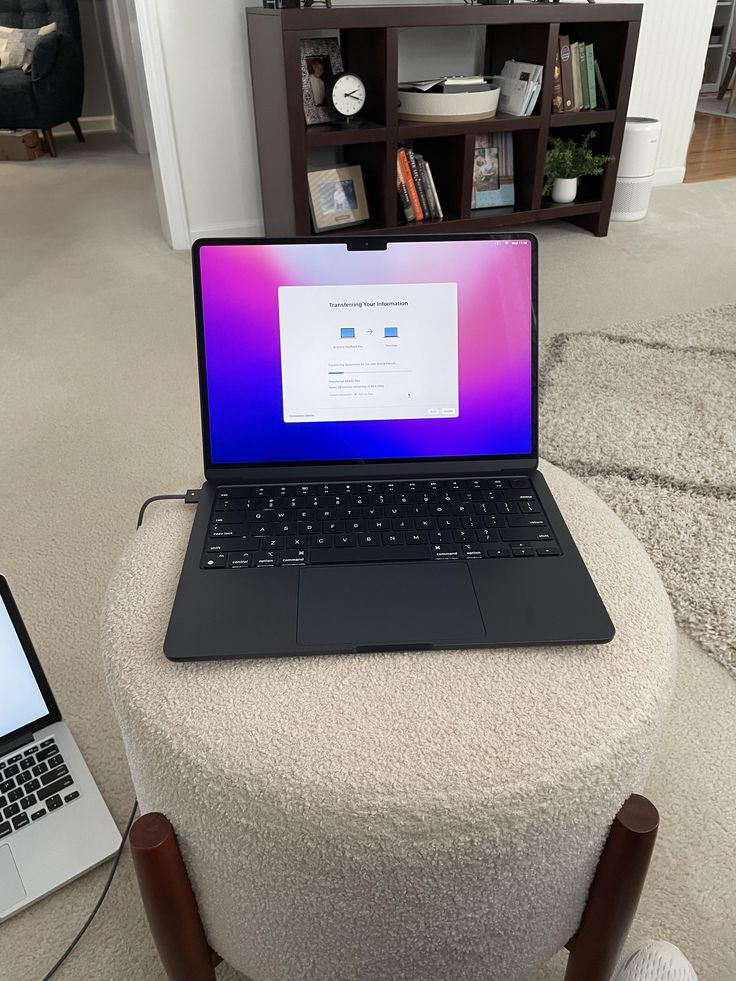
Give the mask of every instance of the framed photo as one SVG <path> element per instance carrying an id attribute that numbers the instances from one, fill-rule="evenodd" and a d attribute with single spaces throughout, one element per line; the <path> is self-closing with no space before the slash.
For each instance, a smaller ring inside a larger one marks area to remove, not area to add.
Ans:
<path id="1" fill-rule="evenodd" d="M 351 166 L 339 166 L 326 170 L 308 172 L 310 204 L 314 227 L 316 232 L 359 224 L 370 219 L 361 168 L 358 164 Z"/>
<path id="2" fill-rule="evenodd" d="M 338 37 L 301 40 L 301 71 L 304 111 L 307 125 L 337 121 L 337 115 L 329 108 L 328 95 L 333 78 L 344 70 Z"/>

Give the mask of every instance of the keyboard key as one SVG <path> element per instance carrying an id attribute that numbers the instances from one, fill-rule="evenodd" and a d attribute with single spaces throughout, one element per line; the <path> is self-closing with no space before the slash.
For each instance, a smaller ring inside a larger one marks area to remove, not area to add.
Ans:
<path id="1" fill-rule="evenodd" d="M 15 788 L 7 793 L 8 802 L 12 803 L 15 801 L 19 800 L 24 796 L 24 792 L 22 788 Z"/>
<path id="2" fill-rule="evenodd" d="M 332 545 L 333 536 L 329 535 L 311 535 L 309 538 L 309 544 L 311 548 L 320 548 L 331 547 Z"/>
<path id="3" fill-rule="evenodd" d="M 28 815 L 24 813 L 22 813 L 12 819 L 12 823 L 15 830 L 18 830 L 30 823 L 30 819 Z"/>
<path id="4" fill-rule="evenodd" d="M 381 543 L 381 538 L 380 534 L 360 534 L 357 536 L 358 540 L 358 545 L 364 547 L 368 546 L 373 547 L 378 547 Z"/>
<path id="5" fill-rule="evenodd" d="M 42 750 L 48 747 L 55 747 L 54 737 L 53 737 L 40 742 L 40 746 Z"/>
<path id="6" fill-rule="evenodd" d="M 476 529 L 475 535 L 479 543 L 488 543 L 497 542 L 499 539 L 499 535 L 498 531 L 485 528 Z"/>
<path id="7" fill-rule="evenodd" d="M 18 803 L 12 803 L 3 809 L 3 814 L 5 818 L 11 818 L 16 815 L 20 813 L 20 807 Z"/>
<path id="8" fill-rule="evenodd" d="M 18 764 L 12 764 L 4 769 L 3 775 L 6 780 L 15 776 L 20 772 L 20 768 Z"/>
<path id="9" fill-rule="evenodd" d="M 34 794 L 29 796 L 22 798 L 19 802 L 22 809 L 26 810 L 37 803 L 37 799 Z"/>
<path id="10" fill-rule="evenodd" d="M 34 757 L 30 756 L 22 760 L 19 765 L 22 771 L 29 770 L 34 766 L 35 762 Z"/>
<path id="11" fill-rule="evenodd" d="M 0 785 L 0 794 L 6 794 L 16 786 L 15 779 L 5 779 Z"/>
<path id="12" fill-rule="evenodd" d="M 51 740 L 47 740 L 41 743 L 41 750 L 36 755 L 36 761 L 41 762 L 58 753 L 58 748 L 52 738 Z"/>
<path id="13" fill-rule="evenodd" d="M 62 757 L 60 754 L 56 754 L 48 759 L 48 768 L 54 768 L 63 765 L 64 762 Z"/>
<path id="14" fill-rule="evenodd" d="M 45 787 L 57 780 L 59 778 L 68 774 L 68 770 L 66 766 L 60 766 L 52 770 L 51 770 L 39 778 L 42 785 Z"/>
<path id="15" fill-rule="evenodd" d="M 512 553 L 514 557 L 534 557 L 536 553 L 534 548 L 517 547 L 519 548 L 512 548 Z"/>
<path id="16" fill-rule="evenodd" d="M 47 813 L 46 809 L 44 808 L 34 812 L 30 814 L 31 821 L 35 821 L 39 819 Z"/>
<path id="17" fill-rule="evenodd" d="M 48 764 L 44 761 L 33 766 L 32 771 L 33 775 L 37 777 L 48 770 Z"/>
<path id="18" fill-rule="evenodd" d="M 275 551 L 266 551 L 264 552 L 259 552 L 254 555 L 253 566 L 257 568 L 263 568 L 278 566 L 278 559 L 279 553 Z"/>
<path id="19" fill-rule="evenodd" d="M 353 547 L 357 545 L 357 536 L 353 534 L 348 534 L 344 535 L 338 535 L 334 537 L 334 546 L 337 548 L 342 548 Z"/>
<path id="20" fill-rule="evenodd" d="M 7 805 L 8 801 L 6 796 L 4 796 L 0 795 L 0 810 Z"/>
<path id="21" fill-rule="evenodd" d="M 9 821 L 3 821 L 0 825 L 0 839 L 11 833 L 13 829 Z"/>
<path id="22" fill-rule="evenodd" d="M 488 547 L 484 549 L 485 555 L 489 558 L 500 558 L 511 557 L 511 549 L 505 546 L 497 547 Z"/>
<path id="23" fill-rule="evenodd" d="M 541 513 L 541 506 L 535 501 L 524 501 L 518 503 L 518 509 L 520 513 Z"/>
<path id="24" fill-rule="evenodd" d="M 502 541 L 517 543 L 540 541 L 548 542 L 553 540 L 553 536 L 548 527 L 544 526 L 541 528 L 523 528 L 501 529 L 500 533 L 500 537 Z M 521 544 L 517 547 L 524 547 Z"/>
<path id="25" fill-rule="evenodd" d="M 474 560 L 483 558 L 484 554 L 482 550 L 476 545 L 471 545 L 467 544 L 462 546 L 462 553 L 461 557 L 467 560 Z"/>
<path id="26" fill-rule="evenodd" d="M 47 799 L 72 785 L 73 781 L 70 775 L 66 775 L 59 780 L 39 790 L 37 796 L 39 801 L 47 800 L 47 806 L 51 809 Z"/>
<path id="27" fill-rule="evenodd" d="M 74 791 L 69 794 L 64 796 L 64 803 L 68 803 L 80 797 L 79 791 Z"/>
<path id="28" fill-rule="evenodd" d="M 433 558 L 440 561 L 455 560 L 459 560 L 461 557 L 460 549 L 452 545 L 433 545 Z"/>
<path id="29" fill-rule="evenodd" d="M 64 805 L 61 798 L 58 794 L 48 798 L 46 805 L 49 812 L 59 808 Z"/>
<path id="30" fill-rule="evenodd" d="M 259 553 L 245 552 L 234 552 L 229 554 L 229 568 L 249 568 L 253 563 L 253 556 Z"/>
<path id="31" fill-rule="evenodd" d="M 539 516 L 535 514 L 522 514 L 520 515 L 509 515 L 506 519 L 506 524 L 510 527 L 537 527 L 546 525 L 546 520 L 543 516 Z"/>
<path id="32" fill-rule="evenodd" d="M 26 794 L 34 793 L 38 790 L 41 785 L 39 779 L 35 778 L 25 784 L 24 789 Z"/>
<path id="33" fill-rule="evenodd" d="M 385 561 L 418 561 L 431 559 L 432 555 L 429 545 L 405 545 L 405 546 L 365 548 L 349 548 L 321 549 L 313 551 L 310 557 L 312 565 Z"/>
<path id="34" fill-rule="evenodd" d="M 537 547 L 536 551 L 538 556 L 556 556 L 561 554 L 559 547 L 555 545 L 551 545 L 546 547 Z"/>
<path id="35" fill-rule="evenodd" d="M 227 567 L 228 561 L 228 554 L 220 552 L 216 554 L 207 554 L 202 562 L 202 568 L 223 568 Z"/>
<path id="36" fill-rule="evenodd" d="M 273 539 L 261 539 L 254 537 L 240 537 L 231 539 L 221 539 L 215 542 L 208 541 L 206 550 L 208 558 L 213 554 L 219 554 L 234 551 L 249 551 L 258 549 L 262 541 L 273 541 Z M 272 545 L 274 548 L 279 546 Z"/>
<path id="37" fill-rule="evenodd" d="M 381 536 L 382 544 L 386 546 L 396 546 L 405 544 L 405 534 L 398 532 L 392 532 L 390 533 L 386 533 Z"/>
<path id="38" fill-rule="evenodd" d="M 529 478 L 512 478 L 510 481 L 510 487 L 514 489 L 528 488 L 531 486 Z"/>
<path id="39" fill-rule="evenodd" d="M 307 549 L 286 549 L 280 553 L 280 564 L 282 567 L 287 566 L 302 566 L 306 564 L 307 560 Z"/>
<path id="40" fill-rule="evenodd" d="M 8 758 L 5 764 L 6 766 L 17 762 L 22 759 L 22 754 L 18 753 Z M 41 747 L 45 744 L 41 743 Z"/>
<path id="41" fill-rule="evenodd" d="M 26 757 L 35 754 L 39 747 L 35 745 L 28 748 L 23 751 L 23 756 Z"/>

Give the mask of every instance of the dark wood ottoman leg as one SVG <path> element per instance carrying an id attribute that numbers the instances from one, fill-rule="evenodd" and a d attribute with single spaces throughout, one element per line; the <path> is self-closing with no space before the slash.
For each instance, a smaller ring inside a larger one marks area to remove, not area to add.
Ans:
<path id="1" fill-rule="evenodd" d="M 567 946 L 570 951 L 565 981 L 610 981 L 633 920 L 645 880 L 659 825 L 659 813 L 648 799 L 636 794 L 628 798 L 615 818 L 596 870 L 578 932 Z"/>
<path id="2" fill-rule="evenodd" d="M 163 814 L 153 812 L 142 816 L 134 824 L 130 833 L 130 845 L 139 887 L 150 928 L 166 973 L 171 981 L 216 981 L 214 968 L 221 960 L 209 948 L 184 862 L 171 824 Z"/>
<path id="3" fill-rule="evenodd" d="M 79 122 L 79 118 L 75 118 L 69 121 L 72 128 L 77 138 L 78 142 L 82 143 L 85 142 L 85 138 Z"/>
<path id="4" fill-rule="evenodd" d="M 57 157 L 57 152 L 54 135 L 51 129 L 44 129 L 42 132 L 48 153 L 53 157 Z"/>

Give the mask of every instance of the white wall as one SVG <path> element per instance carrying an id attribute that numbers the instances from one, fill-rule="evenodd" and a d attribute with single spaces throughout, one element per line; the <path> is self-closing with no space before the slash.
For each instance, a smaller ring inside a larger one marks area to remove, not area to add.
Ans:
<path id="1" fill-rule="evenodd" d="M 167 162 L 161 164 L 161 201 L 166 209 L 173 203 L 179 212 L 163 223 L 171 227 L 170 241 L 177 248 L 187 248 L 191 240 L 204 234 L 262 234 L 262 224 L 244 6 L 260 5 L 259 0 L 211 0 L 205 5 L 196 0 L 134 0 L 139 18 L 154 22 L 160 34 L 160 56 L 151 38 L 143 38 L 143 56 L 150 95 L 154 131 Z M 715 0 L 646 0 L 630 107 L 631 114 L 658 116 L 664 125 L 658 165 L 660 182 L 678 182 L 684 175 L 684 166 Z M 474 49 L 472 39 L 464 46 L 471 68 Z M 336 0 L 343 6 L 364 4 L 367 0 Z M 379 4 L 392 4 L 394 0 L 372 0 Z M 163 57 L 163 66 L 154 64 L 158 56 Z"/>
<path id="2" fill-rule="evenodd" d="M 685 164 L 695 110 L 700 88 L 716 0 L 644 0 L 644 10 L 628 115 L 653 116 L 662 120 L 662 134 L 658 155 L 656 182 L 661 184 L 682 182 L 685 172 Z"/>
<path id="3" fill-rule="evenodd" d="M 94 0 L 79 0 L 79 8 L 83 53 L 85 65 L 85 92 L 82 112 L 84 117 L 108 117 L 113 113 L 104 59 L 94 6 Z"/>

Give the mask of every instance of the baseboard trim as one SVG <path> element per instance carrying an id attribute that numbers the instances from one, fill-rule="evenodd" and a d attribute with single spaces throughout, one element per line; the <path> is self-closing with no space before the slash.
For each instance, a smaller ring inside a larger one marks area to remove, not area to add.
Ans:
<path id="1" fill-rule="evenodd" d="M 79 122 L 83 133 L 102 132 L 113 132 L 117 129 L 114 115 L 106 115 L 104 116 L 98 116 L 80 117 Z M 73 135 L 73 131 L 69 123 L 66 123 L 54 128 L 53 132 L 57 136 Z"/>
<path id="2" fill-rule="evenodd" d="M 655 186 L 672 185 L 682 183 L 684 180 L 686 167 L 682 166 L 680 167 L 663 168 L 655 170 L 653 184 Z"/>
<path id="3" fill-rule="evenodd" d="M 190 238 L 192 242 L 200 238 L 235 237 L 262 237 L 264 233 L 262 219 L 253 219 L 245 222 L 227 222 L 216 224 L 196 226 L 190 228 Z"/>

